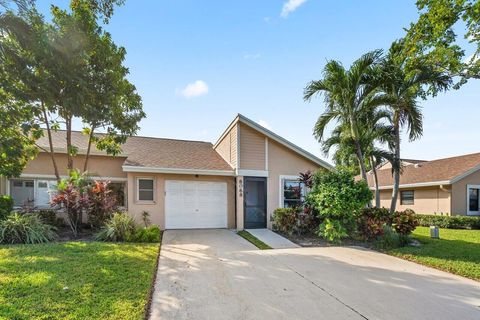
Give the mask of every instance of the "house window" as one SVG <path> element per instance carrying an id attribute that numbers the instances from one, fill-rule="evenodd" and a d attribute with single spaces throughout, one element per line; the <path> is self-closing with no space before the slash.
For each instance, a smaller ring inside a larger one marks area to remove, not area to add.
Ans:
<path id="1" fill-rule="evenodd" d="M 10 185 L 11 189 L 10 194 L 14 201 L 14 205 L 22 207 L 23 206 L 29 206 L 29 207 L 34 205 L 34 180 L 12 180 Z"/>
<path id="2" fill-rule="evenodd" d="M 467 185 L 467 205 L 468 209 L 467 214 L 471 214 L 478 215 L 480 212 L 480 185 Z"/>
<path id="3" fill-rule="evenodd" d="M 109 190 L 111 190 L 117 201 L 117 205 L 121 207 L 125 207 L 126 206 L 125 195 L 125 184 L 122 182 L 111 182 L 109 185 Z"/>
<path id="4" fill-rule="evenodd" d="M 283 207 L 293 207 L 301 205 L 303 203 L 305 196 L 305 186 L 303 182 L 301 182 L 297 179 L 283 179 L 282 197 L 283 201 Z"/>
<path id="5" fill-rule="evenodd" d="M 413 190 L 409 190 L 407 191 L 401 191 L 400 196 L 400 204 L 403 205 L 413 205 L 414 203 L 414 192 Z"/>
<path id="6" fill-rule="evenodd" d="M 154 179 L 150 178 L 139 178 L 137 181 L 137 199 L 140 201 L 150 201 L 150 202 L 154 201 Z"/>

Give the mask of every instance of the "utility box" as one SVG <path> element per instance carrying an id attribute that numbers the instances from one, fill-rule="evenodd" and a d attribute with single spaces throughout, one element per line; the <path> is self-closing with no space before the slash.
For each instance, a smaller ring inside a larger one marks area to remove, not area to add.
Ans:
<path id="1" fill-rule="evenodd" d="M 436 226 L 430 226 L 430 234 L 431 238 L 439 239 L 440 238 L 439 235 L 439 228 Z"/>

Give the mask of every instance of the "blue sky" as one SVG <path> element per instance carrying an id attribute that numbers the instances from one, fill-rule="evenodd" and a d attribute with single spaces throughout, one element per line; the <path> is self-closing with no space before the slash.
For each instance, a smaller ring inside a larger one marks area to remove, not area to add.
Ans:
<path id="1" fill-rule="evenodd" d="M 328 59 L 337 59 L 347 66 L 362 54 L 370 50 L 389 47 L 390 43 L 404 34 L 403 28 L 416 19 L 417 13 L 414 1 L 354 1 L 292 0 L 290 6 L 284 7 L 288 0 L 201 1 L 195 0 L 127 0 L 125 5 L 117 9 L 106 30 L 111 33 L 117 45 L 125 46 L 127 53 L 125 64 L 130 68 L 130 79 L 142 97 L 147 118 L 141 122 L 140 135 L 209 141 L 214 142 L 238 112 L 257 121 L 298 145 L 325 159 L 312 135 L 313 124 L 325 108 L 320 98 L 308 104 L 302 100 L 303 89 L 309 81 L 320 78 L 323 67 Z M 478 112 L 480 97 L 479 82 L 472 81 L 457 91 L 452 91 L 421 102 L 424 113 L 424 135 L 420 140 L 411 143 L 403 139 L 402 154 L 405 158 L 432 159 L 480 151 L 476 130 L 479 126 Z M 41 12 L 48 13 L 50 2 L 66 7 L 67 1 L 38 0 Z"/>

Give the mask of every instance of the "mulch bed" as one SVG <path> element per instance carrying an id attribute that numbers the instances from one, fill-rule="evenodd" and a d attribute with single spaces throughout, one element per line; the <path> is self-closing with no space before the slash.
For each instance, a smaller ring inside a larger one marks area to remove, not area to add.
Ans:
<path id="1" fill-rule="evenodd" d="M 325 239 L 321 238 L 314 234 L 310 234 L 300 235 L 292 234 L 292 235 L 279 232 L 275 231 L 282 236 L 302 247 L 322 247 L 345 246 L 359 246 L 363 247 L 370 248 L 369 244 L 364 242 L 358 241 L 351 239 L 344 239 L 340 245 L 327 242 Z"/>

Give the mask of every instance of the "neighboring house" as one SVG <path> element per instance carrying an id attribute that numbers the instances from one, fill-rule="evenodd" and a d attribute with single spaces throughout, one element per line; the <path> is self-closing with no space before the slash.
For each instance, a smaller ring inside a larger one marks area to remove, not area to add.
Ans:
<path id="1" fill-rule="evenodd" d="M 419 160 L 402 160 L 402 171 L 400 181 L 400 190 L 397 205 L 397 210 L 413 209 L 416 213 L 425 214 L 470 215 L 480 215 L 480 153 L 477 153 L 448 158 L 429 161 Z M 391 200 L 393 181 L 391 166 L 386 165 L 377 170 L 380 190 L 380 202 L 382 207 L 389 207 Z M 368 181 L 370 188 L 374 191 L 374 182 L 373 175 L 370 171 Z"/>
<path id="2" fill-rule="evenodd" d="M 304 187 L 298 180 L 299 173 L 309 170 L 330 169 L 330 165 L 317 157 L 243 116 L 239 114 L 232 122 L 214 145 L 208 142 L 142 137 L 130 137 L 122 147 L 123 154 L 113 157 L 97 150 L 93 152 L 89 161 L 88 172 L 97 179 L 112 181 L 121 205 L 127 208 L 128 212 L 139 219 L 143 211 L 148 211 L 152 222 L 164 229 L 191 228 L 271 228 L 270 217 L 275 208 L 299 204 L 304 194 Z M 12 195 L 16 205 L 48 206 L 50 199 L 49 190 L 53 189 L 56 182 L 49 154 L 40 152 L 37 158 L 28 163 L 20 178 L 5 180 L 0 184 L 4 192 Z M 57 131 L 53 137 L 58 166 L 62 170 L 61 175 L 66 177 L 66 150 L 60 147 L 65 145 L 65 131 Z M 82 168 L 88 138 L 79 132 L 73 132 L 73 144 L 78 147 L 79 153 L 74 162 L 74 167 Z M 44 148 L 48 146 L 47 138 L 43 138 L 37 143 Z"/>

